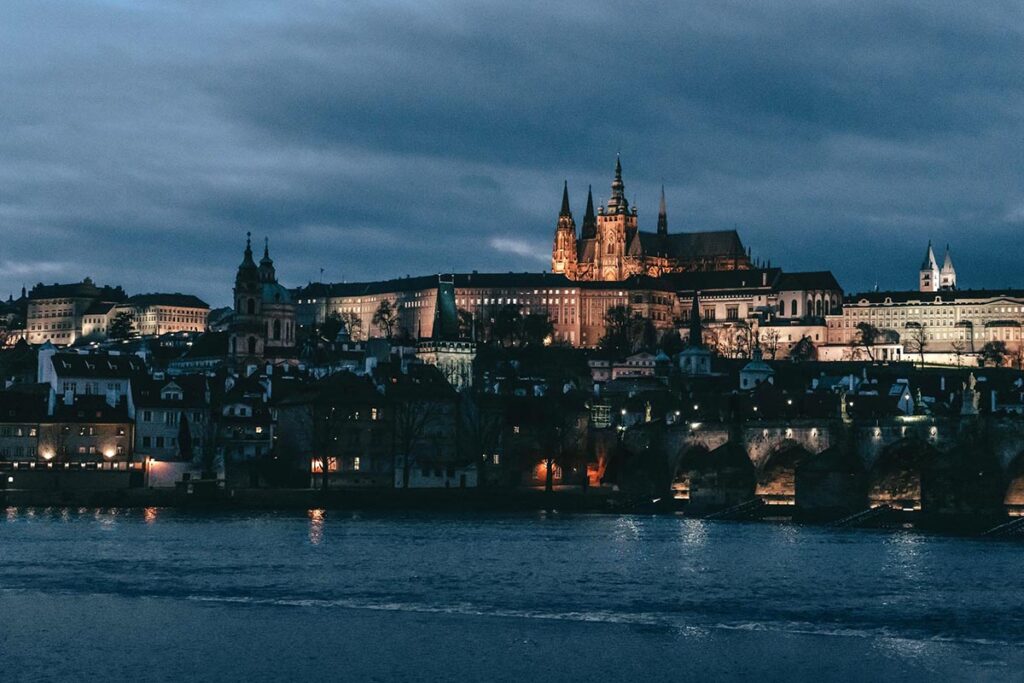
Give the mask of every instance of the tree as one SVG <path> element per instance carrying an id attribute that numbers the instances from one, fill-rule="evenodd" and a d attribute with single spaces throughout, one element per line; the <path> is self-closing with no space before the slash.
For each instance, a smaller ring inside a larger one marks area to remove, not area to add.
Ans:
<path id="1" fill-rule="evenodd" d="M 402 489 L 408 489 L 411 470 L 416 463 L 417 447 L 427 434 L 427 430 L 440 414 L 438 403 L 416 387 L 407 386 L 399 388 L 393 388 L 388 396 L 392 420 L 393 438 L 393 450 L 400 463 L 402 475 Z"/>
<path id="2" fill-rule="evenodd" d="M 1000 367 L 1004 364 L 1008 354 L 1008 350 L 1004 341 L 989 341 L 981 349 L 979 353 L 979 364 L 983 367 L 990 364 L 996 367 Z"/>
<path id="3" fill-rule="evenodd" d="M 536 346 L 543 345 L 546 341 L 553 337 L 554 331 L 554 326 L 548 314 L 546 313 L 533 313 L 525 316 L 522 324 L 524 344 Z"/>
<path id="4" fill-rule="evenodd" d="M 759 335 L 758 342 L 766 359 L 775 360 L 779 350 L 780 344 L 780 335 L 777 329 L 772 328 Z"/>
<path id="5" fill-rule="evenodd" d="M 503 346 L 507 347 L 516 345 L 521 338 L 523 317 L 519 307 L 513 304 L 505 304 L 496 311 L 493 319 L 492 332 L 493 338 Z"/>
<path id="6" fill-rule="evenodd" d="M 340 313 L 340 320 L 345 327 L 350 338 L 354 341 L 358 341 L 362 339 L 362 318 L 357 314 L 353 312 Z"/>
<path id="7" fill-rule="evenodd" d="M 189 421 L 185 412 L 183 411 L 180 416 L 178 436 L 177 435 L 178 454 L 179 460 L 189 462 L 193 459 L 193 452 L 191 432 Z"/>
<path id="8" fill-rule="evenodd" d="M 1024 343 L 1019 343 L 1010 353 L 1010 359 L 1014 367 L 1019 371 L 1024 370 Z"/>
<path id="9" fill-rule="evenodd" d="M 129 310 L 121 310 L 116 313 L 110 324 L 108 334 L 108 338 L 121 340 L 130 338 L 132 336 L 135 322 L 134 314 Z"/>
<path id="10" fill-rule="evenodd" d="M 398 313 L 397 309 L 390 299 L 384 299 L 381 300 L 372 317 L 372 323 L 378 328 L 385 339 L 391 340 L 394 336 L 397 327 L 398 317 Z"/>
<path id="11" fill-rule="evenodd" d="M 476 336 L 475 332 L 475 322 L 473 313 L 463 308 L 458 308 L 457 314 L 460 337 L 464 339 L 471 339 L 475 340 Z"/>
<path id="12" fill-rule="evenodd" d="M 667 356 L 672 357 L 684 349 L 684 345 L 680 336 L 677 330 L 673 328 L 665 331 L 661 336 L 659 343 L 659 347 Z"/>
<path id="13" fill-rule="evenodd" d="M 498 450 L 501 440 L 501 435 L 504 424 L 504 414 L 496 396 L 466 390 L 460 395 L 460 445 L 463 452 L 465 462 L 475 464 L 480 474 L 478 481 L 482 484 L 485 480 L 484 471 L 490 463 L 490 459 Z"/>
<path id="14" fill-rule="evenodd" d="M 343 319 L 339 313 L 335 312 L 331 312 L 325 318 L 318 331 L 320 336 L 330 341 L 334 340 L 344 325 Z"/>
<path id="15" fill-rule="evenodd" d="M 874 346 L 878 341 L 880 334 L 879 328 L 867 322 L 860 322 L 855 326 L 858 332 L 856 341 L 857 345 L 863 347 L 870 361 L 874 363 Z"/>
<path id="16" fill-rule="evenodd" d="M 580 454 L 579 446 L 583 442 L 585 434 L 584 404 L 575 393 L 562 394 L 551 392 L 541 399 L 540 411 L 539 438 L 545 470 L 545 492 L 549 493 L 553 491 L 554 469 L 561 466 L 564 471 L 569 465 L 571 460 L 577 459 Z M 585 470 L 582 477 L 586 478 Z"/>
<path id="17" fill-rule="evenodd" d="M 810 360 L 814 357 L 815 349 L 812 341 L 809 336 L 803 336 L 791 349 L 789 353 L 790 359 L 795 362 L 802 362 Z"/>
<path id="18" fill-rule="evenodd" d="M 967 343 L 963 340 L 953 340 L 950 345 L 955 357 L 957 368 L 961 367 L 962 357 L 967 349 Z"/>
<path id="19" fill-rule="evenodd" d="M 602 350 L 621 358 L 632 352 L 638 336 L 642 334 L 643 326 L 643 319 L 637 314 L 633 314 L 627 305 L 618 305 L 609 308 L 604 314 L 605 333 L 599 342 L 599 346 Z"/>
<path id="20" fill-rule="evenodd" d="M 924 354 L 928 344 L 927 337 L 927 333 L 925 325 L 917 323 L 908 324 L 909 332 L 906 342 L 907 350 L 911 353 L 918 354 L 922 369 L 924 365 Z"/>

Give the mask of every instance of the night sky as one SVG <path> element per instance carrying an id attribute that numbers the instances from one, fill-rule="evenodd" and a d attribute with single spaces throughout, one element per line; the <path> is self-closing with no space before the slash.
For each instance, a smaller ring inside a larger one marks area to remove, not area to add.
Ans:
<path id="1" fill-rule="evenodd" d="M 0 11 L 0 292 L 87 276 L 137 292 L 182 291 L 225 305 L 248 229 L 260 243 L 268 236 L 282 282 L 290 287 L 319 279 L 352 281 L 450 270 L 537 271 L 550 267 L 550 247 L 564 179 L 579 223 L 589 182 L 599 203 L 607 199 L 616 152 L 622 156 L 627 195 L 639 208 L 641 229 L 654 230 L 659 186 L 665 183 L 671 231 L 736 228 L 755 255 L 790 270 L 832 269 L 845 289 L 913 288 L 926 243 L 952 244 L 961 287 L 1024 286 L 1024 5 L 1019 2 L 771 2 L 611 2 L 404 2 L 310 2 L 3 0 Z"/>

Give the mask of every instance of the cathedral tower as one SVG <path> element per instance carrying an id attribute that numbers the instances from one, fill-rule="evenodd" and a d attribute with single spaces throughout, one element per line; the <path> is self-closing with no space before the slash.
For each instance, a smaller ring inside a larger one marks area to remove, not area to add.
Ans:
<path id="1" fill-rule="evenodd" d="M 634 236 L 637 228 L 636 210 L 630 208 L 624 193 L 621 163 L 617 155 L 614 179 L 611 186 L 611 194 L 607 206 L 599 209 L 597 220 L 596 250 L 597 264 L 597 279 L 609 281 L 626 279 L 625 259 L 627 242 Z"/>
<path id="2" fill-rule="evenodd" d="M 251 246 L 251 235 L 248 234 L 242 262 L 238 267 L 234 289 L 234 314 L 230 327 L 229 352 L 236 357 L 279 357 L 295 346 L 295 307 L 288 290 L 277 282 L 275 266 L 269 255 L 269 245 L 265 242 L 264 254 L 258 266 L 254 261 Z"/>
<path id="3" fill-rule="evenodd" d="M 957 288 L 956 273 L 952 260 L 949 246 L 947 243 L 946 247 L 943 266 L 940 271 L 940 288 L 943 290 L 954 290 Z"/>
<path id="4" fill-rule="evenodd" d="M 931 241 L 929 241 L 926 253 L 919 272 L 919 291 L 924 292 L 932 292 L 939 291 L 940 287 L 940 270 L 936 260 Z"/>
<path id="5" fill-rule="evenodd" d="M 262 302 L 261 270 L 254 261 L 251 246 L 251 234 L 247 232 L 247 239 L 242 261 L 237 270 L 234 288 L 234 316 L 231 324 L 230 351 L 234 356 L 262 356 L 264 343 L 261 324 Z"/>
<path id="6" fill-rule="evenodd" d="M 566 181 L 563 190 L 562 204 L 556 227 L 552 257 L 552 272 L 565 274 L 568 278 L 576 278 L 577 250 L 576 228 L 570 208 Z"/>

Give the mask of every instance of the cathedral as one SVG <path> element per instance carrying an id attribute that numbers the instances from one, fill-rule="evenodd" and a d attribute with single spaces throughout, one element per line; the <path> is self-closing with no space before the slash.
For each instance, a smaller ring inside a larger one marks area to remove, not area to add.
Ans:
<path id="1" fill-rule="evenodd" d="M 637 209 L 630 206 L 624 191 L 621 163 L 617 157 L 611 195 L 606 206 L 599 206 L 595 215 L 592 192 L 588 190 L 587 204 L 581 231 L 578 235 L 570 207 L 567 184 L 563 188 L 562 204 L 556 227 L 552 257 L 552 272 L 579 281 L 620 281 L 636 275 L 656 277 L 671 273 L 702 271 L 745 270 L 753 268 L 736 230 L 669 234 L 664 192 L 662 192 L 656 232 L 645 232 L 638 229 Z"/>

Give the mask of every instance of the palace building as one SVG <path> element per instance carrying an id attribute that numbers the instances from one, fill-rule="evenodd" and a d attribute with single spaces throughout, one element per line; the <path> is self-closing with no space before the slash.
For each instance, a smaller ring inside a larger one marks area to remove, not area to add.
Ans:
<path id="1" fill-rule="evenodd" d="M 567 183 L 563 189 L 562 203 L 556 226 L 552 256 L 552 272 L 562 274 L 573 281 L 621 281 L 633 276 L 643 275 L 655 277 L 673 273 L 700 271 L 744 270 L 753 267 L 736 230 L 669 234 L 664 189 L 662 191 L 656 232 L 645 232 L 638 229 L 638 213 L 636 207 L 631 208 L 625 195 L 621 163 L 617 157 L 610 198 L 605 206 L 599 206 L 595 215 L 592 192 L 588 190 L 587 204 L 581 232 L 577 236 L 576 225 L 571 211 Z"/>
<path id="2" fill-rule="evenodd" d="M 863 292 L 846 297 L 842 308 L 827 317 L 828 345 L 819 349 L 819 358 L 826 360 L 848 360 L 866 353 L 860 346 L 860 324 L 866 324 L 879 330 L 891 346 L 897 346 L 896 357 L 923 357 L 928 362 L 953 364 L 963 362 L 962 357 L 975 354 L 988 342 L 1004 342 L 1009 350 L 1019 349 L 1024 340 L 1024 289 L 987 290 L 958 289 L 956 273 L 948 244 L 945 253 L 943 265 L 939 267 L 930 242 L 919 272 L 917 290 Z"/>

